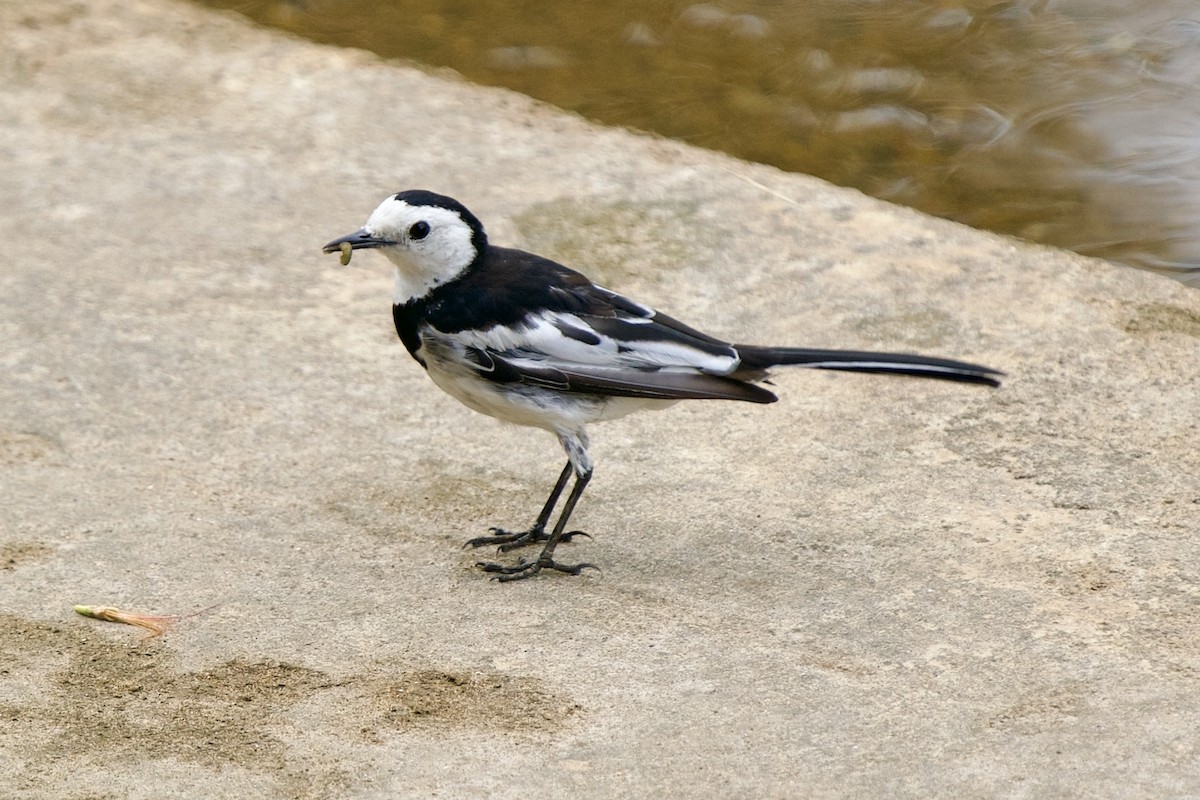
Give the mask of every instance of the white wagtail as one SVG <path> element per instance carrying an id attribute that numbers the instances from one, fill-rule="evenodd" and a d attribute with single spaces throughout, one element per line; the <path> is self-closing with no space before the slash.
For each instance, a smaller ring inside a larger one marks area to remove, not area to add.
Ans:
<path id="1" fill-rule="evenodd" d="M 593 564 L 563 564 L 552 560 L 556 545 L 582 532 L 565 530 L 569 518 L 593 473 L 585 426 L 645 409 L 662 409 L 684 399 L 719 399 L 771 404 L 777 396 L 759 385 L 772 367 L 785 366 L 905 375 L 998 386 L 1000 371 L 968 363 L 916 355 L 728 344 L 588 280 L 584 275 L 532 253 L 490 245 L 480 220 L 453 198 L 419 190 L 402 192 L 384 199 L 360 230 L 326 244 L 324 253 L 342 252 L 347 263 L 351 250 L 377 248 L 396 265 L 393 322 L 407 350 L 439 387 L 473 410 L 510 422 L 546 429 L 556 435 L 569 459 L 532 528 L 515 533 L 492 527 L 489 535 L 469 540 L 467 546 L 497 545 L 501 552 L 544 541 L 539 557 L 513 565 L 479 562 L 477 566 L 505 581 L 531 577 L 546 568 L 576 575 Z M 576 480 L 551 533 L 545 529 L 573 471 Z"/>

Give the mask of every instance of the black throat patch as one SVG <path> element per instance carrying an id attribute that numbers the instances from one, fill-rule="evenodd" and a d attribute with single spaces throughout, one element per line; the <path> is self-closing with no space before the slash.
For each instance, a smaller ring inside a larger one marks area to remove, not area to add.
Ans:
<path id="1" fill-rule="evenodd" d="M 415 299 L 404 304 L 393 306 L 393 317 L 396 330 L 401 340 L 410 354 L 422 367 L 426 367 L 425 361 L 417 354 L 421 344 L 417 326 L 424 320 L 426 302 Z"/>

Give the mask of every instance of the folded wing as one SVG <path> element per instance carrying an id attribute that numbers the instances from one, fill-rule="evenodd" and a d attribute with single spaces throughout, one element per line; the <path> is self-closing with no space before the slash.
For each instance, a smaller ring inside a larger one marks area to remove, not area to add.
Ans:
<path id="1" fill-rule="evenodd" d="M 509 325 L 497 325 L 485 330 L 473 329 L 448 334 L 430 328 L 421 335 L 440 340 L 440 346 L 454 348 L 462 359 L 479 377 L 502 383 L 522 383 L 570 393 L 669 400 L 694 399 L 720 399 L 767 403 L 777 400 L 772 392 L 728 375 L 739 367 L 739 353 L 731 346 L 608 290 L 591 285 L 573 288 L 569 310 L 543 308 Z M 586 303 L 580 303 L 579 293 L 587 291 Z"/>

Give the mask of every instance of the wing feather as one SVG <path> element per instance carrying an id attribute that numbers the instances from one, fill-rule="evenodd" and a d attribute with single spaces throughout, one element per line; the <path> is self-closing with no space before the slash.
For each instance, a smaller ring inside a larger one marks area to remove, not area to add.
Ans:
<path id="1" fill-rule="evenodd" d="M 568 365 L 497 356 L 493 354 L 492 359 L 501 367 L 486 374 L 488 378 L 507 382 L 512 380 L 572 393 L 619 397 L 672 400 L 693 399 L 717 399 L 769 403 L 777 399 L 773 393 L 756 385 L 728 377 L 691 370 L 611 368 L 583 365 Z"/>

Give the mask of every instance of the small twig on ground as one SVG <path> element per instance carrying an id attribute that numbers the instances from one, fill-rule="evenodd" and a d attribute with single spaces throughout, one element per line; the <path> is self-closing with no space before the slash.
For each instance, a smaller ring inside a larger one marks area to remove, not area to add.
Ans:
<path id="1" fill-rule="evenodd" d="M 204 613 L 217 606 L 213 606 L 187 615 L 151 615 L 125 611 L 118 608 L 105 606 L 75 605 L 72 610 L 83 616 L 104 621 L 125 624 L 140 627 L 150 632 L 145 637 L 145 639 L 155 638 L 166 632 L 178 621 Z"/>

